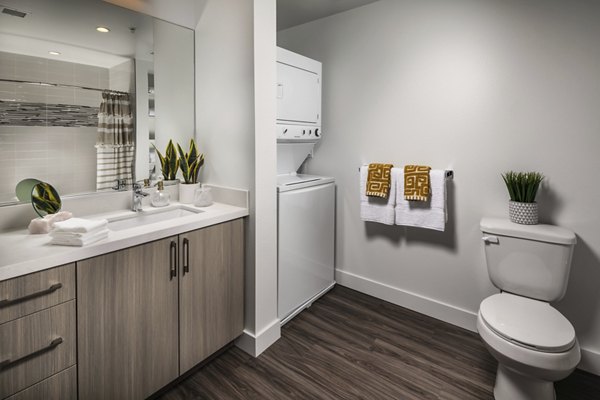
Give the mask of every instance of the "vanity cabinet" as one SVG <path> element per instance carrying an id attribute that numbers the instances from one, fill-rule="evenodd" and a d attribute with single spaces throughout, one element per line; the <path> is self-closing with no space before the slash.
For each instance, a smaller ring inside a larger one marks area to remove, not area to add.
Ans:
<path id="1" fill-rule="evenodd" d="M 240 335 L 243 329 L 243 279 L 244 251 L 243 220 L 239 219 L 82 261 L 77 263 L 78 306 L 77 311 L 79 399 L 144 399 L 157 391 Z"/>
<path id="2" fill-rule="evenodd" d="M 181 273 L 179 278 L 180 314 L 180 374 L 184 373 L 240 335 L 243 330 L 243 290 L 244 258 L 243 219 L 232 221 L 179 235 Z"/>
<path id="3" fill-rule="evenodd" d="M 75 264 L 70 264 L 48 270 L 0 282 L 0 399 L 4 399 L 14 394 L 12 398 L 27 399 L 40 388 L 49 393 L 57 390 L 58 384 L 51 378 L 69 369 L 75 369 L 76 359 L 75 280 Z M 62 390 L 60 399 L 74 399 L 75 391 Z"/>
<path id="4" fill-rule="evenodd" d="M 78 301 L 77 314 L 79 398 L 88 400 L 95 399 L 144 399 L 178 377 L 178 280 L 175 274 L 177 238 L 176 236 L 77 262 L 77 277 Z"/>

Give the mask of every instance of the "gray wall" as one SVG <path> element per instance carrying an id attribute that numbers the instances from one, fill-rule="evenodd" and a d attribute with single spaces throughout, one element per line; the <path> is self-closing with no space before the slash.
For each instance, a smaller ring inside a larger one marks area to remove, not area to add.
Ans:
<path id="1" fill-rule="evenodd" d="M 538 198 L 542 221 L 571 228 L 578 236 L 568 293 L 557 306 L 573 323 L 584 350 L 583 368 L 600 373 L 600 220 L 598 211 L 600 159 L 596 154 L 600 148 L 600 45 L 600 3 L 591 1 L 476 1 L 472 0 L 436 1 L 383 0 L 366 6 L 278 33 L 278 45 L 323 62 L 323 140 L 307 167 L 308 172 L 334 176 L 337 180 L 337 278 L 344 284 L 473 330 L 480 300 L 497 291 L 488 280 L 478 222 L 484 216 L 506 217 L 508 197 L 499 173 L 510 169 L 542 171 L 548 178 Z M 449 210 L 450 218 L 446 233 L 367 224 L 359 221 L 358 166 L 379 161 L 400 165 L 415 163 L 454 169 L 456 177 L 450 185 Z"/>

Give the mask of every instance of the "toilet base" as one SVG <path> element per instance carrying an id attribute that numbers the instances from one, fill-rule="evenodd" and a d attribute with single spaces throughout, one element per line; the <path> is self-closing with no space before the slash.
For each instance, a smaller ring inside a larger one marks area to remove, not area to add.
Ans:
<path id="1" fill-rule="evenodd" d="M 497 371 L 496 380 L 494 390 L 494 396 L 495 400 L 556 400 L 553 382 L 540 380 L 531 376 L 522 375 L 499 364 Z"/>

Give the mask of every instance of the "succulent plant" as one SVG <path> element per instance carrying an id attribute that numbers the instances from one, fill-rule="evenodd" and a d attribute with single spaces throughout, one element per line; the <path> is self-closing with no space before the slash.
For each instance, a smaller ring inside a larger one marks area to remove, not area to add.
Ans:
<path id="1" fill-rule="evenodd" d="M 189 152 L 185 153 L 182 148 L 179 144 L 177 145 L 180 157 L 180 161 L 179 166 L 182 172 L 183 179 L 186 184 L 193 184 L 198 183 L 198 174 L 200 167 L 202 167 L 204 163 L 204 155 L 199 153 L 198 149 L 195 142 L 193 138 L 191 138 L 189 146 Z"/>
<path id="2" fill-rule="evenodd" d="M 540 185 L 544 177 L 541 173 L 535 172 L 519 172 L 509 171 L 501 175 L 505 183 L 509 193 L 511 201 L 526 203 L 534 203 Z"/>
<path id="3" fill-rule="evenodd" d="M 44 182 L 40 182 L 34 186 L 31 197 L 32 203 L 36 213 L 42 217 L 47 214 L 55 214 L 61 209 L 61 200 L 55 188 L 49 184 Z"/>
<path id="4" fill-rule="evenodd" d="M 164 180 L 172 180 L 176 179 L 176 175 L 179 168 L 180 159 L 178 159 L 176 149 L 171 139 L 168 143 L 164 157 L 154 144 L 153 145 L 159 158 L 161 165 L 161 169 Z"/>

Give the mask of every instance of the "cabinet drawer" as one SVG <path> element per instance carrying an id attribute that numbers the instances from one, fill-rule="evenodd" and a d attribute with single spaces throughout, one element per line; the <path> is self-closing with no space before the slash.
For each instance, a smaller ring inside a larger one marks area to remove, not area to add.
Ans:
<path id="1" fill-rule="evenodd" d="M 0 400 L 45 379 L 76 363 L 76 336 L 75 299 L 59 305 L 4 324 L 0 325 Z"/>
<path id="2" fill-rule="evenodd" d="M 75 264 L 69 264 L 63 266 L 8 280 L 0 282 L 0 324 L 13 320 L 75 298 Z"/>
<path id="3" fill-rule="evenodd" d="M 76 366 L 73 366 L 22 391 L 8 398 L 7 400 L 38 400 L 42 399 L 47 400 L 76 400 L 77 393 Z"/>

